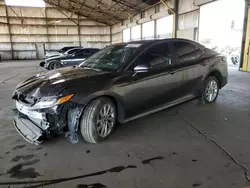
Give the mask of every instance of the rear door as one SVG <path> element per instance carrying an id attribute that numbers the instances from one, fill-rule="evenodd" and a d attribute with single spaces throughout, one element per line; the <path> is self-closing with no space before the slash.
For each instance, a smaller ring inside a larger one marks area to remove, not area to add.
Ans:
<path id="1" fill-rule="evenodd" d="M 178 76 L 177 72 L 175 68 L 175 61 L 171 53 L 168 43 L 162 43 L 153 46 L 140 55 L 136 61 L 132 64 L 129 70 L 133 71 L 136 66 L 141 65 L 147 65 L 149 68 L 148 72 L 134 72 L 130 83 L 125 89 L 129 92 L 125 95 L 126 111 L 126 119 L 154 109 L 162 107 L 167 103 L 169 103 L 176 99 L 176 92 L 178 88 Z"/>
<path id="2" fill-rule="evenodd" d="M 194 43 L 193 43 L 186 41 L 178 41 L 178 40 L 172 43 L 176 58 L 178 66 L 178 77 L 180 88 L 179 93 L 179 97 L 190 97 L 197 96 L 198 92 L 199 92 L 202 85 L 202 79 L 208 68 L 208 65 L 204 63 L 201 59 L 202 56 L 204 52 Z"/>
<path id="3" fill-rule="evenodd" d="M 93 50 L 89 49 L 85 49 L 84 51 L 83 49 L 83 54 L 82 55 L 84 56 L 81 56 L 85 59 L 86 59 L 91 56 L 93 55 Z"/>

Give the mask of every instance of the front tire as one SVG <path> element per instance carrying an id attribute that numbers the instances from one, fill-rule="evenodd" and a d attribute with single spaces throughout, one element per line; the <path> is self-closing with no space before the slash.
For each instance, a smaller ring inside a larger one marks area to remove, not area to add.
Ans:
<path id="1" fill-rule="evenodd" d="M 49 66 L 48 69 L 51 70 L 55 70 L 62 67 L 63 66 L 59 63 L 61 62 L 56 61 L 52 61 Z"/>
<path id="2" fill-rule="evenodd" d="M 116 108 L 112 100 L 103 97 L 95 99 L 89 103 L 84 111 L 80 121 L 80 130 L 83 137 L 87 142 L 93 143 L 97 143 L 106 138 L 112 133 L 115 127 L 116 121 Z"/>
<path id="3" fill-rule="evenodd" d="M 206 80 L 203 86 L 202 93 L 202 102 L 205 104 L 207 104 L 215 102 L 218 96 L 219 92 L 219 82 L 217 78 L 213 76 L 209 76 Z"/>

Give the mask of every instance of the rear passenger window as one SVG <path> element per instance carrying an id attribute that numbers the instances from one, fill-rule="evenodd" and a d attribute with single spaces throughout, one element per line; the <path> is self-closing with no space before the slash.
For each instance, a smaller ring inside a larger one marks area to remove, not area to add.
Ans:
<path id="1" fill-rule="evenodd" d="M 194 60 L 200 57 L 203 53 L 198 47 L 190 43 L 186 42 L 174 42 L 175 50 L 179 63 L 186 63 Z"/>
<path id="2" fill-rule="evenodd" d="M 147 64 L 151 69 L 155 69 L 164 67 L 172 64 L 172 60 L 170 52 L 168 46 L 168 44 L 159 44 L 150 48 L 145 52 L 135 61 L 134 66 L 134 67 L 138 65 Z"/>

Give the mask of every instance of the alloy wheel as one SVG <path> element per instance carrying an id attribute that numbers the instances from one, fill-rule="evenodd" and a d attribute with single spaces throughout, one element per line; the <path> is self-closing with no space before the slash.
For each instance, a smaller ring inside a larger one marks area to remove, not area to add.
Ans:
<path id="1" fill-rule="evenodd" d="M 112 105 L 108 104 L 105 104 L 101 109 L 98 115 L 97 120 L 97 132 L 99 135 L 99 136 L 103 138 L 108 136 L 111 132 L 115 123 L 115 111 Z"/>
<path id="2" fill-rule="evenodd" d="M 53 67 L 54 71 L 55 70 L 61 67 L 59 63 L 55 63 Z"/>
<path id="3" fill-rule="evenodd" d="M 219 90 L 218 87 L 218 83 L 214 80 L 210 80 L 207 84 L 206 91 L 205 89 L 205 94 L 207 101 L 211 102 L 214 101 L 217 96 Z"/>

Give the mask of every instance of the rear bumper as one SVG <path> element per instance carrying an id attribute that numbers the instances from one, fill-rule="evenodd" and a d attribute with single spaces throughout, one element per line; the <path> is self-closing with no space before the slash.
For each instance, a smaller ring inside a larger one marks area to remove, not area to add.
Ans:
<path id="1" fill-rule="evenodd" d="M 24 117 L 20 117 L 18 114 L 17 116 L 15 116 L 13 121 L 14 125 L 15 128 L 20 135 L 27 141 L 32 144 L 38 145 L 42 143 L 42 140 L 41 140 L 43 136 L 43 130 L 30 120 L 29 119 Z"/>
<path id="2" fill-rule="evenodd" d="M 223 88 L 226 84 L 227 86 L 228 81 L 228 77 L 224 76 L 226 77 L 223 76 L 220 82 L 220 88 Z"/>

